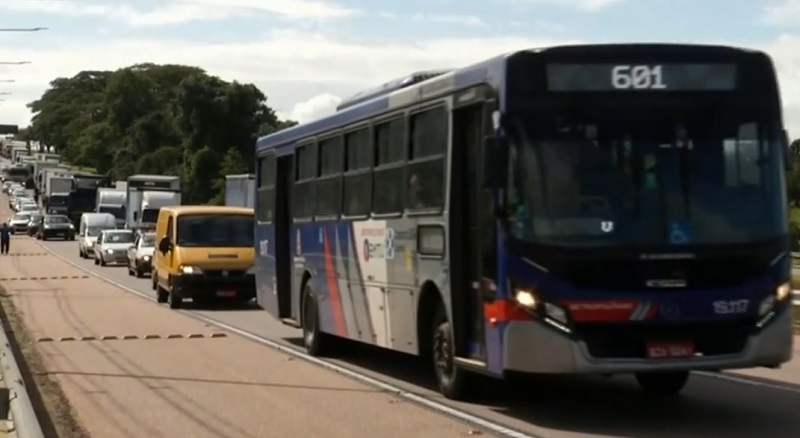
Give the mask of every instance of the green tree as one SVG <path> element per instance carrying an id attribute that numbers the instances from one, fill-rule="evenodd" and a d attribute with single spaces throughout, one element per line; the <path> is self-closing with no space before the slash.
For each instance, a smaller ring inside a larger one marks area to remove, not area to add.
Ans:
<path id="1" fill-rule="evenodd" d="M 117 179 L 124 179 L 135 173 L 178 175 L 182 178 L 186 202 L 220 202 L 224 195 L 224 174 L 252 172 L 254 168 L 253 151 L 257 137 L 293 126 L 295 122 L 278 120 L 274 110 L 267 106 L 265 94 L 254 85 L 225 81 L 192 66 L 144 63 L 113 71 L 84 71 L 70 78 L 56 78 L 41 97 L 28 105 L 34 115 L 31 126 L 22 135 L 56 147 L 70 164 L 91 168 Z"/>

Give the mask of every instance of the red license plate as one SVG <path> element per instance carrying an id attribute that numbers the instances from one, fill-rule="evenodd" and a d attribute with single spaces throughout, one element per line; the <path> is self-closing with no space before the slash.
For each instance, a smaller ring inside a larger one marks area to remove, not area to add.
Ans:
<path id="1" fill-rule="evenodd" d="M 654 341 L 652 342 L 648 342 L 646 346 L 648 358 L 655 359 L 687 358 L 694 357 L 695 351 L 695 346 L 693 341 Z"/>
<path id="2" fill-rule="evenodd" d="M 236 295 L 236 291 L 229 291 L 225 290 L 227 291 L 217 291 L 216 294 L 217 297 L 235 297 Z"/>

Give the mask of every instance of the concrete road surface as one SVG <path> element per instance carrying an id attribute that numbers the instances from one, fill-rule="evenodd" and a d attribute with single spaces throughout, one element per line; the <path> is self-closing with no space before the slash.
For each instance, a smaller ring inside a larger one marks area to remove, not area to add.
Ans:
<path id="1" fill-rule="evenodd" d="M 723 377 L 696 374 L 681 399 L 661 402 L 643 399 L 632 379 L 627 377 L 599 378 L 544 377 L 518 382 L 506 383 L 490 381 L 492 387 L 484 398 L 475 404 L 457 403 L 443 400 L 431 387 L 432 382 L 414 359 L 370 348 L 354 346 L 350 352 L 330 362 L 398 386 L 403 389 L 444 404 L 467 414 L 482 418 L 533 437 L 560 438 L 584 437 L 679 438 L 703 437 L 750 438 L 768 431 L 774 437 L 795 437 L 800 429 L 800 360 L 796 360 L 782 370 L 755 370 Z M 215 320 L 256 337 L 265 338 L 298 349 L 299 332 L 276 323 L 265 311 L 254 309 L 224 310 L 193 310 L 188 304 L 186 312 Z M 154 299 L 149 279 L 137 279 L 128 275 L 124 267 L 96 267 L 91 261 L 78 259 L 77 243 L 53 241 L 42 244 L 47 249 L 95 275 L 102 277 L 143 295 L 150 300 Z"/>
<path id="2" fill-rule="evenodd" d="M 0 283 L 11 296 L 32 338 L 41 340 L 37 345 L 49 374 L 57 378 L 82 423 L 94 438 L 182 437 L 246 437 L 261 438 L 294 436 L 350 438 L 383 436 L 398 437 L 458 437 L 473 429 L 469 426 L 412 404 L 399 402 L 396 396 L 247 340 L 130 294 L 53 256 L 33 239 L 21 237 L 12 239 L 11 255 L 0 258 Z M 73 249 L 77 243 L 71 242 L 52 245 Z"/>

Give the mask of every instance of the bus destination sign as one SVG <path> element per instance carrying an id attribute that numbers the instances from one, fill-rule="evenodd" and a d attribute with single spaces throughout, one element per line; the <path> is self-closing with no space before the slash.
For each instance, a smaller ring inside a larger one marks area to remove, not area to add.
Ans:
<path id="1" fill-rule="evenodd" d="M 679 91 L 730 91 L 737 88 L 737 69 L 735 64 L 682 64 L 666 63 L 664 64 L 547 64 L 546 69 L 548 91 L 561 92 L 576 92 L 585 91 L 590 92 L 613 91 L 658 91 L 662 92 Z"/>

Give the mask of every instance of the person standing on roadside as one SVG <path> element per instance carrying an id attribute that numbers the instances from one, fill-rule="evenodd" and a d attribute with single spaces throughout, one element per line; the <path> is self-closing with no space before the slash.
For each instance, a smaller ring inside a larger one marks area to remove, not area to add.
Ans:
<path id="1" fill-rule="evenodd" d="M 7 223 L 3 223 L 0 229 L 0 254 L 7 255 L 9 252 L 10 243 L 10 239 L 12 232 L 11 228 L 9 227 Z"/>

